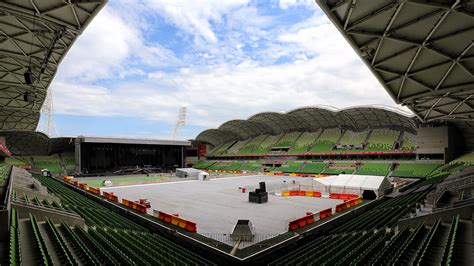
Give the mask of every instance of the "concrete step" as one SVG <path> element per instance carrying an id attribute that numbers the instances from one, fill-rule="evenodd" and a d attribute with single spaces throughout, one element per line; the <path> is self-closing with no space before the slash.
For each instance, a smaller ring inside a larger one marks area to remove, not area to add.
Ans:
<path id="1" fill-rule="evenodd" d="M 57 229 L 60 235 L 65 242 L 66 245 L 71 252 L 75 261 L 80 265 L 85 265 L 81 260 L 81 259 L 78 252 L 77 251 L 71 244 L 68 240 L 64 234 L 62 229 L 60 225 L 56 225 Z"/>
<path id="2" fill-rule="evenodd" d="M 424 261 L 428 263 L 430 265 L 439 265 L 441 264 L 442 256 L 443 255 L 449 232 L 449 227 L 445 225 L 440 225 L 436 233 L 433 237 L 432 242 L 430 246 L 427 250 L 424 256 Z"/>
<path id="3" fill-rule="evenodd" d="M 38 250 L 35 243 L 34 236 L 30 221 L 27 219 L 23 219 L 19 221 L 20 239 L 20 248 L 22 257 L 22 261 L 23 265 L 37 265 L 41 263 L 41 258 Z"/>
<path id="4" fill-rule="evenodd" d="M 61 265 L 61 262 L 59 257 L 53 244 L 54 243 L 50 237 L 50 236 L 53 237 L 53 235 L 48 233 L 49 232 L 47 226 L 46 222 L 38 222 L 38 227 L 39 225 L 40 232 L 45 242 L 47 250 L 51 258 L 54 265 Z"/>
<path id="5" fill-rule="evenodd" d="M 450 265 L 474 265 L 474 239 L 473 220 L 460 220 L 458 226 L 459 233 L 456 236 L 457 240 L 454 249 L 453 259 Z"/>

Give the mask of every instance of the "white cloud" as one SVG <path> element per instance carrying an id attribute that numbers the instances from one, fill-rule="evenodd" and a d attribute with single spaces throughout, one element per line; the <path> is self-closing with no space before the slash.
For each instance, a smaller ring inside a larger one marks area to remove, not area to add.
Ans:
<path id="1" fill-rule="evenodd" d="M 149 1 L 145 3 L 170 22 L 183 30 L 189 34 L 195 36 L 196 43 L 203 41 L 211 43 L 216 43 L 218 39 L 211 26 L 211 22 L 218 24 L 221 22 L 223 15 L 240 6 L 244 6 L 248 4 L 250 0 L 193 0 L 163 0 L 159 1 Z"/>
<path id="2" fill-rule="evenodd" d="M 107 7 L 98 14 L 71 48 L 66 57 L 63 64 L 59 67 L 58 76 L 61 80 L 68 80 L 73 79 L 86 82 L 92 82 L 97 80 L 110 78 L 114 76 L 125 77 L 124 72 L 130 72 L 123 66 L 133 58 L 139 61 L 137 63 L 144 65 L 159 66 L 175 65 L 180 62 L 174 56 L 173 52 L 157 44 L 150 45 L 146 44 L 142 33 L 136 24 L 127 22 L 122 16 L 110 7 Z M 138 73 L 138 68 L 133 72 Z"/>
<path id="3" fill-rule="evenodd" d="M 101 12 L 72 48 L 52 85 L 54 89 L 55 112 L 61 114 L 101 116 L 126 116 L 169 124 L 175 123 L 177 110 L 182 106 L 188 106 L 188 125 L 215 127 L 230 119 L 243 119 L 262 111 L 288 110 L 304 106 L 331 105 L 340 108 L 365 104 L 376 104 L 395 105 L 386 92 L 336 29 L 321 12 L 306 20 L 286 28 L 278 25 L 274 18 L 259 15 L 255 6 L 248 5 L 248 1 L 169 1 L 146 1 L 134 11 L 158 12 L 170 22 L 196 38 L 194 42 L 205 46 L 196 45 L 179 58 L 171 51 L 158 44 L 145 41 L 146 29 L 134 14 L 125 15 L 127 0 L 117 9 L 107 8 Z M 165 71 L 160 68 L 167 65 L 181 68 L 176 71 Z M 212 26 L 221 27 L 224 32 L 217 37 Z M 283 2 L 284 9 L 302 2 Z M 137 59 L 136 63 L 125 65 L 130 59 Z M 109 77 L 119 77 L 123 80 L 115 81 Z M 106 82 L 95 82 L 105 77 Z M 131 18 L 125 23 L 124 15 Z M 147 71 L 142 66 L 150 67 Z M 285 59 L 275 64 L 281 58 Z"/>
<path id="4" fill-rule="evenodd" d="M 129 26 L 121 19 L 109 9 L 105 8 L 93 21 L 72 47 L 63 63 L 59 69 L 59 76 L 63 79 L 77 78 L 88 81 L 110 76 L 114 67 L 118 65 L 127 58 L 131 51 L 134 42 L 138 39 L 139 33 Z"/>
<path id="5" fill-rule="evenodd" d="M 307 6 L 315 5 L 314 0 L 280 0 L 279 3 L 279 7 L 282 9 L 286 9 L 302 5 Z"/>

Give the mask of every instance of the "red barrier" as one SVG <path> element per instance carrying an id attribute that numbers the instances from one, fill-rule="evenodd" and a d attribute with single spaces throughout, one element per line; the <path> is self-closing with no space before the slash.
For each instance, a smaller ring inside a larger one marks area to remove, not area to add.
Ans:
<path id="1" fill-rule="evenodd" d="M 116 202 L 118 202 L 118 197 L 116 195 L 115 196 L 113 192 L 105 192 L 104 190 L 103 195 L 104 197 L 109 200 Z"/>
<path id="2" fill-rule="evenodd" d="M 122 200 L 122 204 L 137 211 L 142 213 L 146 213 L 147 212 L 147 208 L 146 206 L 141 204 L 134 201 L 126 200 L 128 199 L 123 198 Z"/>
<path id="3" fill-rule="evenodd" d="M 293 221 L 289 223 L 289 229 L 287 230 L 292 231 L 293 231 L 299 228 L 299 221 L 297 220 L 295 221 Z"/>
<path id="4" fill-rule="evenodd" d="M 291 191 L 282 191 L 282 195 L 285 196 L 300 196 L 317 197 L 321 197 L 321 192 L 313 191 L 302 191 L 295 190 Z"/>
<path id="5" fill-rule="evenodd" d="M 336 212 L 341 212 L 347 208 L 346 205 L 346 203 L 342 203 L 337 205 L 336 204 L 335 210 L 336 208 Z"/>
<path id="6" fill-rule="evenodd" d="M 99 188 L 91 187 L 89 187 L 88 190 L 93 193 L 100 196 L 101 194 L 101 192 Z"/>
<path id="7" fill-rule="evenodd" d="M 133 206 L 133 201 L 128 200 L 124 198 L 122 200 L 122 204 L 128 207 L 132 208 Z"/>
<path id="8" fill-rule="evenodd" d="M 133 209 L 137 210 L 138 212 L 145 213 L 147 212 L 147 206 L 144 205 L 136 202 L 134 202 L 133 205 Z"/>
<path id="9" fill-rule="evenodd" d="M 295 221 L 290 221 L 288 225 L 288 229 L 289 231 L 293 231 L 299 228 L 302 228 L 315 222 L 316 221 L 315 216 L 316 215 L 320 215 L 318 214 L 307 213 L 307 215 L 298 219 L 294 220 Z"/>
<path id="10" fill-rule="evenodd" d="M 197 232 L 197 227 L 196 223 L 188 221 L 186 221 L 186 225 L 185 229 L 188 231 L 195 233 Z"/>
<path id="11" fill-rule="evenodd" d="M 314 216 L 313 214 L 309 214 L 311 215 L 307 215 L 305 218 L 306 220 L 306 224 L 309 224 L 307 225 L 314 223 L 315 221 Z"/>
<path id="12" fill-rule="evenodd" d="M 350 194 L 342 194 L 336 193 L 332 193 L 328 196 L 332 199 L 333 199 L 350 200 L 355 199 L 359 197 L 358 195 Z"/>
<path id="13" fill-rule="evenodd" d="M 347 209 L 357 205 L 362 202 L 362 199 L 359 197 L 357 197 L 357 198 L 345 201 L 346 202 L 336 205 L 336 212 L 341 212 Z"/>
<path id="14" fill-rule="evenodd" d="M 320 218 L 321 220 L 326 218 L 332 215 L 332 209 L 330 208 L 325 210 L 320 211 L 319 216 L 320 214 Z"/>
<path id="15" fill-rule="evenodd" d="M 166 213 L 159 211 L 154 210 L 153 212 L 155 217 L 167 223 L 170 223 L 174 225 L 184 229 L 190 232 L 196 233 L 197 231 L 197 224 L 193 222 L 189 221 L 177 216 L 170 215 Z M 158 217 L 157 215 L 158 212 Z"/>

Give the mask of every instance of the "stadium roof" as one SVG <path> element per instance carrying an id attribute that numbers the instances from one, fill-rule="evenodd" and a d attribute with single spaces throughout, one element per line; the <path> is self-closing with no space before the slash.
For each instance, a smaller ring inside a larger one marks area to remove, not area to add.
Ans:
<path id="1" fill-rule="evenodd" d="M 14 156 L 45 156 L 61 152 L 74 152 L 74 138 L 67 137 L 55 138 L 50 138 L 46 135 L 44 133 L 31 131 L 3 131 L 0 135 L 6 139 L 6 143 L 8 148 Z"/>
<path id="2" fill-rule="evenodd" d="M 188 146 L 192 145 L 189 141 L 171 140 L 137 139 L 123 138 L 86 137 L 82 136 L 74 137 L 65 137 L 49 138 L 45 133 L 34 131 L 5 131 L 0 132 L 0 136 L 5 137 L 7 146 L 13 156 L 45 156 L 58 153 L 70 152 L 74 152 L 75 139 L 80 138 L 82 142 L 97 143 L 135 144 L 150 145 L 161 145 L 184 146 Z"/>
<path id="3" fill-rule="evenodd" d="M 408 107 L 424 122 L 439 120 L 474 121 L 474 1 L 458 0 L 388 0 L 368 1 L 346 0 L 315 0 L 347 40 L 396 102 Z"/>
<path id="4" fill-rule="evenodd" d="M 399 109 L 382 106 L 363 106 L 340 109 L 325 106 L 323 107 L 306 107 L 297 109 L 287 112 L 265 112 L 254 115 L 246 120 L 232 120 L 225 123 L 216 129 L 209 129 L 202 132 L 196 137 L 196 141 L 202 141 L 216 145 L 230 141 L 240 139 L 240 140 L 262 134 L 270 134 L 275 135 L 283 132 L 300 131 L 315 131 L 322 128 L 340 128 L 356 130 L 362 130 L 368 128 L 392 128 L 403 129 L 407 131 L 414 132 L 417 126 L 417 121 L 413 115 Z"/>
<path id="5" fill-rule="evenodd" d="M 159 145 L 182 146 L 191 146 L 191 143 L 189 141 L 175 140 L 168 140 L 146 139 L 121 138 L 105 137 L 89 137 L 79 136 L 82 142 L 87 143 L 102 143 L 125 144 L 130 144 L 153 145 Z"/>
<path id="6" fill-rule="evenodd" d="M 76 0 L 72 1 L 56 0 L 43 0 L 39 1 L 25 0 L 6 0 L 0 2 L 0 131 L 32 131 L 36 129 L 40 114 L 40 110 L 44 102 L 48 88 L 53 79 L 59 64 L 78 36 L 82 33 L 89 23 L 105 4 L 107 0 Z M 23 74 L 30 68 L 34 79 L 32 85 L 27 85 Z"/>

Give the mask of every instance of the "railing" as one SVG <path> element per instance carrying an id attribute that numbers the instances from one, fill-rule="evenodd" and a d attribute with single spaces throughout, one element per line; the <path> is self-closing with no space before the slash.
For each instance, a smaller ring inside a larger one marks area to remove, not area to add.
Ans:
<path id="1" fill-rule="evenodd" d="M 275 245 L 276 244 L 272 242 L 270 243 L 262 243 L 263 241 L 274 238 L 275 237 L 281 235 L 279 234 L 255 234 L 252 240 L 253 241 L 241 241 L 238 249 L 242 249 L 247 247 L 256 245 L 258 247 L 270 247 Z M 237 240 L 233 239 L 230 234 L 216 233 L 199 233 L 199 234 L 204 236 L 218 241 L 230 246 L 234 246 L 236 244 Z"/>
<path id="2" fill-rule="evenodd" d="M 25 205 L 29 206 L 33 206 L 39 209 L 48 210 L 53 210 L 57 212 L 66 213 L 70 215 L 70 214 L 79 215 L 75 212 L 67 209 L 62 208 L 58 208 L 53 206 L 45 206 L 39 205 L 33 202 L 34 201 L 29 202 L 20 198 L 17 198 L 12 200 L 12 203 L 16 203 Z"/>
<path id="3" fill-rule="evenodd" d="M 474 175 L 472 176 L 468 176 L 464 178 L 459 179 L 450 181 L 446 181 L 442 183 L 437 186 L 437 191 L 442 191 L 451 188 L 458 188 L 461 186 L 469 185 L 470 184 L 474 182 Z"/>

